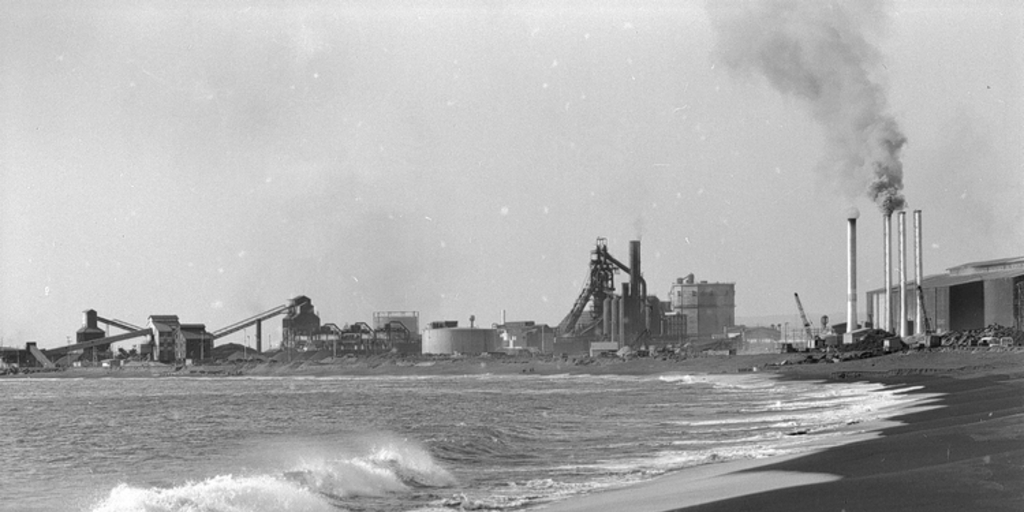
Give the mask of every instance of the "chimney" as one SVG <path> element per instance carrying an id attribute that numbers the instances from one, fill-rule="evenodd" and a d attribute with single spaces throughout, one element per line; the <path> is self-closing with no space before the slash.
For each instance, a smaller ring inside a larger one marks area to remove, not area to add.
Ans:
<path id="1" fill-rule="evenodd" d="M 882 310 L 880 315 L 878 328 L 888 332 L 891 331 L 891 292 L 892 286 L 891 263 L 891 212 L 888 212 L 883 215 L 883 248 L 884 284 L 882 306 Z"/>
<path id="2" fill-rule="evenodd" d="M 638 240 L 630 241 L 630 284 L 631 292 L 634 297 L 640 297 L 641 291 L 640 280 L 641 282 L 641 242 Z"/>
<path id="3" fill-rule="evenodd" d="M 900 283 L 899 290 L 899 298 L 900 302 L 898 310 L 899 316 L 898 315 L 899 327 L 898 332 L 900 337 L 908 337 L 907 326 L 906 295 L 906 265 L 905 256 L 906 252 L 905 217 L 905 211 L 898 211 L 898 263 L 899 267 L 898 271 Z"/>
<path id="4" fill-rule="evenodd" d="M 851 332 L 857 328 L 857 310 L 856 269 L 857 264 L 856 255 L 856 222 L 860 212 L 855 208 L 851 208 L 848 212 L 848 234 L 848 288 L 847 292 L 848 296 L 847 307 L 847 332 Z"/>
<path id="5" fill-rule="evenodd" d="M 925 334 L 923 294 L 918 290 L 922 286 L 923 278 L 922 242 L 921 210 L 914 210 L 914 233 L 915 255 L 915 282 L 916 286 L 915 293 L 916 312 L 915 317 L 915 334 Z"/>

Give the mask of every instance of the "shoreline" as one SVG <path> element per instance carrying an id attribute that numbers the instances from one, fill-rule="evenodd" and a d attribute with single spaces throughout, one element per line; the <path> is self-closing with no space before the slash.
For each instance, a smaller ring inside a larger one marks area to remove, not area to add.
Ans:
<path id="1" fill-rule="evenodd" d="M 72 369 L 62 372 L 0 377 L 4 380 L 43 378 L 130 378 L 341 377 L 500 375 L 579 375 L 742 374 L 756 370 L 783 379 L 814 380 L 833 382 L 864 381 L 905 389 L 921 398 L 879 425 L 855 424 L 857 440 L 793 455 L 725 462 L 683 469 L 631 486 L 601 491 L 541 505 L 530 510 L 557 512 L 616 510 L 671 512 L 863 510 L 926 510 L 930 512 L 969 510 L 1024 510 L 1024 350 L 975 349 L 911 352 L 832 363 L 798 364 L 805 354 L 777 354 L 708 357 L 673 360 L 651 358 L 630 360 L 476 357 L 452 358 L 398 358 L 378 357 L 350 358 L 329 364 L 233 365 L 191 367 L 207 373 L 184 373 L 145 367 L 124 370 Z"/>
<path id="2" fill-rule="evenodd" d="M 118 368 L 83 367 L 4 375 L 0 379 L 67 378 L 228 377 L 310 377 L 359 376 L 504 375 L 654 375 L 667 373 L 716 374 L 770 373 L 789 378 L 848 380 L 863 379 L 877 381 L 904 376 L 924 375 L 965 377 L 982 375 L 1024 373 L 1024 349 L 987 348 L 983 349 L 950 349 L 902 352 L 860 359 L 804 364 L 810 359 L 807 353 L 683 357 L 653 357 L 621 359 L 615 357 L 503 356 L 499 355 L 453 356 L 386 354 L 329 358 L 325 361 L 298 358 L 290 362 L 239 362 L 188 366 L 181 368 L 159 363 L 134 363 L 130 366 Z"/>
<path id="3" fill-rule="evenodd" d="M 935 407 L 909 411 L 893 418 L 899 424 L 883 429 L 877 437 L 759 466 L 755 471 L 778 471 L 804 473 L 825 472 L 841 477 L 831 482 L 744 495 L 693 506 L 679 506 L 663 510 L 704 512 L 740 510 L 789 511 L 798 510 L 924 510 L 933 511 L 988 510 L 1021 510 L 1024 506 L 1024 378 L 1018 373 L 1014 375 L 985 375 L 963 378 L 920 376 L 867 380 L 889 384 L 921 386 L 910 393 L 941 393 Z M 741 470 L 736 474 L 751 477 L 757 474 Z"/>
<path id="4" fill-rule="evenodd" d="M 540 512 L 576 512 L 629 510 L 635 512 L 672 512 L 693 510 L 701 506 L 780 490 L 833 483 L 844 478 L 829 467 L 791 468 L 781 466 L 848 445 L 870 442 L 882 437 L 885 430 L 899 427 L 904 424 L 898 418 L 919 412 L 941 409 L 936 403 L 943 395 L 927 391 L 926 386 L 897 384 L 885 388 L 903 390 L 906 395 L 917 395 L 897 407 L 896 413 L 888 418 L 846 425 L 833 431 L 842 435 L 843 439 L 839 445 L 834 437 L 810 438 L 798 447 L 803 449 L 798 453 L 729 461 L 683 468 L 635 485 L 603 491 L 541 506 L 534 509 Z M 761 503 L 736 507 L 727 506 L 722 510 L 758 510 Z M 785 503 L 783 510 L 804 510 L 791 501 Z M 802 377 L 788 377 L 792 380 L 821 380 Z M 816 505 L 805 510 L 830 510 Z"/>
<path id="5" fill-rule="evenodd" d="M 748 510 L 788 512 L 829 510 L 862 511 L 889 510 L 938 512 L 969 510 L 1024 510 L 1024 367 L 1017 356 L 999 365 L 968 365 L 955 370 L 942 365 L 890 368 L 884 371 L 868 371 L 861 368 L 845 368 L 824 378 L 831 383 L 852 380 L 878 383 L 897 388 L 911 387 L 908 393 L 925 399 L 908 405 L 896 415 L 851 442 L 795 455 L 729 462 L 683 469 L 635 486 L 601 492 L 539 507 L 542 512 L 572 512 L 629 510 L 653 512 L 726 512 Z M 824 376 L 819 372 L 782 372 L 782 378 L 819 380 Z"/>

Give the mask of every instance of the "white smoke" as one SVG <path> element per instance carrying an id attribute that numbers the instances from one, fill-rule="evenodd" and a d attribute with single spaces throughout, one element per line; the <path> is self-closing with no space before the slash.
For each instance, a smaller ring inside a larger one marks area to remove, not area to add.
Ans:
<path id="1" fill-rule="evenodd" d="M 895 120 L 887 111 L 887 101 L 878 75 L 883 68 L 879 51 L 866 38 L 882 26 L 885 16 L 877 1 L 840 2 L 805 0 L 756 0 L 709 4 L 709 12 L 718 34 L 718 48 L 721 58 L 734 70 L 761 75 L 778 91 L 806 101 L 815 120 L 824 128 L 828 149 L 820 167 L 844 193 L 854 196 L 865 193 L 886 213 L 904 208 L 903 172 L 899 154 L 906 141 Z"/>

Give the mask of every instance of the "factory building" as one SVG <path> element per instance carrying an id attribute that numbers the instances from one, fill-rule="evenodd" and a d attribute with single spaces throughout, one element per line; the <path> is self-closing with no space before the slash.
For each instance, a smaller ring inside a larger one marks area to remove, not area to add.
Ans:
<path id="1" fill-rule="evenodd" d="M 313 343 L 321 328 L 321 321 L 308 297 L 298 296 L 290 301 L 292 305 L 282 320 L 282 338 L 284 346 L 295 348 Z"/>
<path id="2" fill-rule="evenodd" d="M 600 237 L 591 253 L 589 276 L 573 307 L 556 329 L 557 335 L 553 348 L 555 352 L 572 353 L 588 349 L 590 353 L 612 351 L 627 346 L 639 349 L 678 342 L 685 338 L 710 338 L 724 333 L 726 328 L 735 325 L 735 283 L 723 283 L 695 282 L 693 275 L 677 279 L 671 289 L 668 303 L 647 292 L 647 284 L 641 269 L 640 241 L 631 241 L 629 245 L 629 265 L 624 264 L 609 253 L 606 240 Z M 620 272 L 628 276 L 628 282 L 620 282 L 621 293 L 616 286 L 615 278 Z"/>
<path id="3" fill-rule="evenodd" d="M 383 332 L 403 329 L 415 336 L 419 331 L 419 311 L 378 311 L 373 313 L 373 327 L 375 331 Z"/>
<path id="4" fill-rule="evenodd" d="M 995 324 L 1024 329 L 1024 256 L 969 263 L 948 269 L 947 273 L 928 276 L 923 279 L 921 284 L 925 317 L 931 330 L 938 333 L 979 329 Z M 868 318 L 885 320 L 884 287 L 867 292 Z M 909 281 L 905 298 L 906 321 L 911 327 L 907 329 L 914 333 L 913 323 L 917 313 L 916 283 Z M 891 303 L 895 305 L 891 310 L 889 325 L 899 326 L 900 306 L 900 291 L 898 284 L 890 289 Z"/>
<path id="5" fill-rule="evenodd" d="M 140 353 L 144 359 L 149 359 L 151 354 L 156 361 L 166 363 L 179 363 L 188 360 L 203 360 L 213 349 L 214 335 L 206 331 L 205 324 L 181 324 L 177 315 L 151 315 L 148 320 L 148 326 L 152 333 L 153 345 L 145 344 L 140 347 Z"/>
<path id="6" fill-rule="evenodd" d="M 695 282 L 694 275 L 690 274 L 684 278 L 678 278 L 671 288 L 665 316 L 669 325 L 682 325 L 687 337 L 709 338 L 714 335 L 722 334 L 725 328 L 735 326 L 735 283 L 710 283 L 706 281 Z M 685 322 L 672 321 L 672 318 L 685 317 Z"/>
<path id="7" fill-rule="evenodd" d="M 212 334 L 207 332 L 204 324 L 180 324 L 179 328 L 175 334 L 175 360 L 179 362 L 187 360 L 196 361 L 204 360 L 212 353 L 214 340 Z"/>
<path id="8" fill-rule="evenodd" d="M 98 316 L 95 310 L 90 309 L 83 312 L 83 326 L 76 331 L 76 343 L 82 343 L 106 337 L 106 332 L 102 329 L 98 327 Z M 97 354 L 105 354 L 110 349 L 110 344 L 107 344 L 86 348 L 83 353 L 83 358 L 87 360 L 91 360 L 97 357 Z"/>
<path id="9" fill-rule="evenodd" d="M 546 324 L 537 324 L 533 321 L 509 321 L 496 326 L 501 342 L 501 348 L 511 350 L 529 350 L 544 353 L 552 353 L 555 336 L 555 330 Z"/>

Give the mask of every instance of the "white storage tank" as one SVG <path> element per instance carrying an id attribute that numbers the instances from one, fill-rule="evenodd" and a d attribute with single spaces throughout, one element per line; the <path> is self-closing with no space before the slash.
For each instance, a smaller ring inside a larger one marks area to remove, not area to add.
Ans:
<path id="1" fill-rule="evenodd" d="M 422 343 L 422 354 L 452 354 L 456 353 L 469 354 L 477 354 L 495 351 L 501 348 L 497 329 L 483 328 L 467 328 L 452 327 L 448 328 L 432 328 L 424 331 Z"/>

